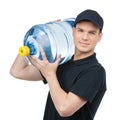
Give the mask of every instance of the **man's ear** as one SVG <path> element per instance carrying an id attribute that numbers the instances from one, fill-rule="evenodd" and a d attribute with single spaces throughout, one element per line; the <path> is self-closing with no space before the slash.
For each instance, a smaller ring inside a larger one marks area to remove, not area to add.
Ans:
<path id="1" fill-rule="evenodd" d="M 100 42 L 102 38 L 103 34 L 102 32 L 100 33 L 99 34 L 98 42 Z"/>

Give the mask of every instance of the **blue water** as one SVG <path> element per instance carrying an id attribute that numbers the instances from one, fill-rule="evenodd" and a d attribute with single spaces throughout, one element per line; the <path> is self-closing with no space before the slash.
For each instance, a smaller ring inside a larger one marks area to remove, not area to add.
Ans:
<path id="1" fill-rule="evenodd" d="M 60 22 L 51 22 L 44 24 L 34 25 L 36 26 L 31 27 L 25 35 L 24 40 L 24 45 L 27 45 L 30 49 L 30 55 L 33 55 L 37 57 L 42 60 L 41 54 L 39 49 L 40 49 L 41 46 L 44 50 L 46 54 L 47 58 L 49 61 L 50 62 L 54 62 L 60 53 L 62 56 L 62 58 L 60 64 L 64 63 L 65 62 L 70 59 L 74 51 L 74 45 L 72 35 L 72 30 L 74 23 L 74 19 L 65 19 L 64 21 Z"/>

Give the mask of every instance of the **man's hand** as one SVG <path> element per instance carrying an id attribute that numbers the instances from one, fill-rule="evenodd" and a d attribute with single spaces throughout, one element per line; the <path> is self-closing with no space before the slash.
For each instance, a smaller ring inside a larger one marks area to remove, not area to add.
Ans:
<path id="1" fill-rule="evenodd" d="M 54 63 L 51 63 L 48 61 L 44 51 L 41 47 L 40 50 L 42 56 L 42 60 L 39 60 L 38 58 L 31 56 L 30 55 L 30 59 L 33 65 L 37 67 L 41 72 L 46 79 L 46 81 L 48 77 L 49 78 L 54 75 L 56 75 L 57 68 L 61 59 L 61 55 L 60 54 Z"/>

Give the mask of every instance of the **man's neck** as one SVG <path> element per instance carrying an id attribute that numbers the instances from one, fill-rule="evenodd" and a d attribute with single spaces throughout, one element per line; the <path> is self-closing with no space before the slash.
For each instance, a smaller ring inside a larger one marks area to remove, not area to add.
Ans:
<path id="1" fill-rule="evenodd" d="M 92 52 L 78 52 L 80 53 L 75 52 L 74 57 L 73 59 L 76 60 L 82 59 L 90 56 L 94 54 L 94 51 L 90 51 Z"/>

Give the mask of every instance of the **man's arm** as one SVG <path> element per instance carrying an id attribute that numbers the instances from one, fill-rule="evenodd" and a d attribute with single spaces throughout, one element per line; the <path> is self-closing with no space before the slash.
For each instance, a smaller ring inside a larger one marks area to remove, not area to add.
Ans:
<path id="1" fill-rule="evenodd" d="M 42 77 L 39 71 L 36 67 L 31 64 L 29 64 L 28 59 L 27 61 L 25 57 L 22 57 L 18 55 L 17 56 L 13 64 L 10 69 L 10 74 L 14 77 L 19 79 L 28 80 L 32 80 L 30 81 L 34 80 L 32 81 L 42 80 Z"/>
<path id="2" fill-rule="evenodd" d="M 46 79 L 47 80 L 50 91 L 51 97 L 55 106 L 56 109 L 60 115 L 64 117 L 71 116 L 73 114 L 85 104 L 86 104 L 87 101 L 71 92 L 68 92 L 68 93 L 63 90 L 60 85 L 57 78 L 56 73 L 57 68 L 61 59 L 61 56 L 59 56 L 57 60 L 53 63 L 49 63 L 49 61 L 48 61 L 44 52 L 42 48 L 41 51 L 41 52 L 43 60 L 39 60 L 39 59 L 33 57 L 32 59 L 34 59 L 31 61 L 34 61 L 35 66 L 39 69 Z"/>
<path id="3" fill-rule="evenodd" d="M 60 115 L 60 116 L 65 117 L 71 116 L 73 114 L 85 104 L 86 104 L 87 101 L 71 92 L 66 93 L 60 86 L 58 82 L 57 77 L 55 75 L 51 75 L 51 77 L 47 78 L 48 83 L 50 91 L 51 96 L 54 104 L 57 110 Z"/>

